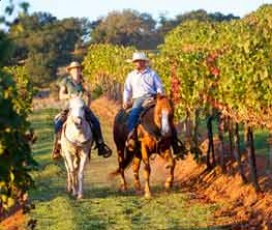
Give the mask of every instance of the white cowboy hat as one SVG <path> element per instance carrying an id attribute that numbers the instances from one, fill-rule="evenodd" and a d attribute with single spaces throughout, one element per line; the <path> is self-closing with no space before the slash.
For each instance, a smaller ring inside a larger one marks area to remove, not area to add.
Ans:
<path id="1" fill-rule="evenodd" d="M 128 59 L 127 62 L 134 62 L 139 60 L 148 61 L 149 61 L 149 60 L 144 52 L 134 52 L 132 58 L 133 59 Z"/>
<path id="2" fill-rule="evenodd" d="M 82 68 L 81 64 L 79 62 L 75 61 L 73 61 L 73 63 L 72 61 L 68 67 L 67 66 L 67 71 L 69 71 L 74 68 Z"/>

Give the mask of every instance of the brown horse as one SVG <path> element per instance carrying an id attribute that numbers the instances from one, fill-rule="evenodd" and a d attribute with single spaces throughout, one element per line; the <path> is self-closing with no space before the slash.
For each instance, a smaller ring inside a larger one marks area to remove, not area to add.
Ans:
<path id="1" fill-rule="evenodd" d="M 141 187 L 140 185 L 139 174 L 140 164 L 142 160 L 144 164 L 145 192 L 145 197 L 147 198 L 151 197 L 150 184 L 150 174 L 151 170 L 150 163 L 150 156 L 155 153 L 162 157 L 167 163 L 167 168 L 169 168 L 169 175 L 165 183 L 165 187 L 168 189 L 172 186 L 174 178 L 175 160 L 172 155 L 171 148 L 171 143 L 172 131 L 174 126 L 173 121 L 173 108 L 169 99 L 165 96 L 158 94 L 155 99 L 153 106 L 148 107 L 141 115 L 139 124 L 137 128 L 138 145 L 134 151 L 129 151 L 125 146 L 126 139 L 128 134 L 128 130 L 126 125 L 127 115 L 128 115 L 123 109 L 115 116 L 113 135 L 114 133 L 114 140 L 117 148 L 119 167 L 113 174 L 121 174 L 121 190 L 127 190 L 127 185 L 124 173 L 125 170 L 132 161 L 135 186 L 136 191 L 140 191 Z"/>

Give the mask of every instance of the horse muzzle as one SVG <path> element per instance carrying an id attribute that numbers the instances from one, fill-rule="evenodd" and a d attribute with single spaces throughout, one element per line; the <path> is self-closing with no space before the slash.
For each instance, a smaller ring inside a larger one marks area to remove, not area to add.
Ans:
<path id="1" fill-rule="evenodd" d="M 80 117 L 73 117 L 73 121 L 76 127 L 76 128 L 80 129 L 82 127 L 83 119 Z"/>

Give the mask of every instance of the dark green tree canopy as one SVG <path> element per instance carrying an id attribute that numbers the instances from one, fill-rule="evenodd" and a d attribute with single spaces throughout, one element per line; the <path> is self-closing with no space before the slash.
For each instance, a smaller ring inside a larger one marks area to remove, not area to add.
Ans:
<path id="1" fill-rule="evenodd" d="M 33 82 L 37 85 L 42 85 L 47 84 L 54 80 L 56 75 L 57 69 L 60 66 L 68 64 L 73 58 L 73 52 L 76 47 L 80 47 L 85 41 L 91 27 L 87 19 L 69 18 L 61 20 L 57 20 L 57 18 L 48 13 L 40 12 L 30 15 L 26 14 L 22 14 L 10 25 L 9 36 L 14 42 L 15 46 L 13 57 L 9 64 L 25 63 L 27 69 L 31 75 Z"/>
<path id="2" fill-rule="evenodd" d="M 108 14 L 105 18 L 101 20 L 98 24 L 93 30 L 91 34 L 91 39 L 92 43 L 109 43 L 117 45 L 130 46 L 136 46 L 137 48 L 144 49 L 149 48 L 149 42 L 155 30 L 156 22 L 152 17 L 152 16 L 146 13 L 140 13 L 136 11 L 130 10 L 125 10 L 121 12 L 119 11 L 113 11 Z"/>

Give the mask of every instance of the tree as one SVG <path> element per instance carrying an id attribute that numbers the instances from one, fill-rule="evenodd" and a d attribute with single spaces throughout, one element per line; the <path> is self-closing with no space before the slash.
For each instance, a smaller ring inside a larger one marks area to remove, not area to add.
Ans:
<path id="1" fill-rule="evenodd" d="M 235 19 L 239 19 L 239 17 L 235 16 L 232 14 L 225 15 L 219 12 L 212 13 L 208 13 L 204 10 L 200 9 L 198 10 L 192 11 L 182 14 L 177 15 L 175 19 L 171 20 L 167 20 L 165 16 L 163 15 L 160 16 L 159 23 L 160 25 L 158 29 L 158 33 L 159 33 L 161 38 L 163 38 L 165 34 L 176 27 L 180 24 L 187 22 L 185 21 L 195 20 L 205 22 L 203 21 L 212 22 L 216 22 L 229 21 Z"/>
<path id="2" fill-rule="evenodd" d="M 8 64 L 12 65 L 18 63 L 25 63 L 27 69 L 33 80 L 36 85 L 46 85 L 55 79 L 56 73 L 59 66 L 67 65 L 73 58 L 73 51 L 78 47 L 82 47 L 84 44 L 89 32 L 90 26 L 87 19 L 69 18 L 61 20 L 57 20 L 57 18 L 48 13 L 39 12 L 31 15 L 22 14 L 12 23 L 9 31 L 9 35 L 13 40 L 15 44 L 15 51 L 13 57 Z M 83 58 L 82 55 L 77 55 L 78 60 Z"/>
<path id="3" fill-rule="evenodd" d="M 131 10 L 125 10 L 121 12 L 117 11 L 113 11 L 109 13 L 107 17 L 103 18 L 93 30 L 91 33 L 91 39 L 92 43 L 108 43 L 116 45 L 130 46 L 134 46 L 139 49 L 149 49 L 153 47 L 155 43 L 153 35 L 155 31 L 156 22 L 150 14 L 144 13 L 140 14 L 139 12 Z"/>

